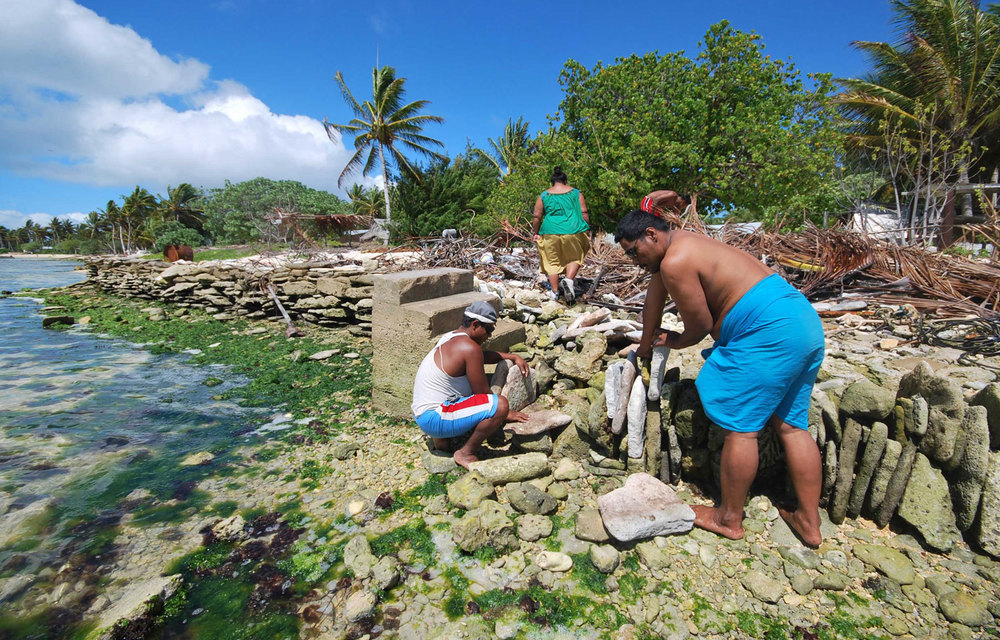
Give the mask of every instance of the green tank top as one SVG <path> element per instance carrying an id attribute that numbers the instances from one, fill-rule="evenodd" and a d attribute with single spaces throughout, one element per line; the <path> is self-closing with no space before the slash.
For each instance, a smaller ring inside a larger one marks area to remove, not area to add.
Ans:
<path id="1" fill-rule="evenodd" d="M 590 227 L 583 218 L 579 198 L 581 193 L 575 188 L 570 191 L 562 194 L 553 194 L 546 191 L 540 195 L 543 204 L 544 214 L 539 230 L 539 235 L 569 235 L 589 231 Z"/>

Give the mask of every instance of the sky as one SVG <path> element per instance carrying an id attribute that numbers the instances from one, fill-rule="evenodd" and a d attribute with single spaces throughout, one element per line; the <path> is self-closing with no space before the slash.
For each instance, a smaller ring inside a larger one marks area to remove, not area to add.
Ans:
<path id="1" fill-rule="evenodd" d="M 803 73 L 828 72 L 837 77 L 856 77 L 866 72 L 866 60 L 849 43 L 857 40 L 894 41 L 888 0 L 716 0 L 712 3 L 669 0 L 546 2 L 479 2 L 382 0 L 354 3 L 309 0 L 0 0 L 0 225 L 17 229 L 28 219 L 45 225 L 55 216 L 76 220 L 141 186 L 158 195 L 184 181 L 205 189 L 258 177 L 293 180 L 345 196 L 336 184 L 353 147 L 353 139 L 330 141 L 321 122 L 345 123 L 353 117 L 333 79 L 339 69 L 359 102 L 370 95 L 373 66 L 391 64 L 406 81 L 407 100 L 429 99 L 425 113 L 444 117 L 444 123 L 427 125 L 424 133 L 443 142 L 449 157 L 500 136 L 508 119 L 526 118 L 532 134 L 545 128 L 563 96 L 557 77 L 569 58 L 590 67 L 636 53 L 682 51 L 693 58 L 709 25 L 726 18 L 738 29 L 760 33 L 770 56 L 792 61 Z M 381 184 L 382 176 L 357 174 L 344 183 Z"/>

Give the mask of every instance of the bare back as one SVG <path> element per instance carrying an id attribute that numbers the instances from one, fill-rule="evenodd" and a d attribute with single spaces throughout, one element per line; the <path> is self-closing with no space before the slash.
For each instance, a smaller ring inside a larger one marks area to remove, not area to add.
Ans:
<path id="1" fill-rule="evenodd" d="M 661 261 L 659 275 L 687 325 L 689 316 L 692 320 L 700 316 L 704 318 L 705 306 L 711 317 L 711 335 L 717 340 L 724 316 L 747 291 L 760 281 L 774 272 L 750 255 L 745 252 L 703 235 L 681 230 L 670 232 L 670 242 Z M 697 293 L 696 288 L 701 288 L 701 295 Z"/>

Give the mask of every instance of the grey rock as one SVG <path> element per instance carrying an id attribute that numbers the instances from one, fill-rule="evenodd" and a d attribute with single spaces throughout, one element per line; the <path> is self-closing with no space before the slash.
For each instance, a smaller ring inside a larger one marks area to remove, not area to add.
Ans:
<path id="1" fill-rule="evenodd" d="M 926 543 L 935 549 L 946 552 L 952 549 L 961 536 L 957 528 L 947 481 L 940 470 L 933 467 L 927 457 L 922 454 L 918 454 L 899 508 L 899 516 L 915 527 L 923 536 Z"/>
<path id="2" fill-rule="evenodd" d="M 518 537 L 522 540 L 532 542 L 550 536 L 553 530 L 553 523 L 549 517 L 533 514 L 520 515 L 516 520 Z"/>
<path id="3" fill-rule="evenodd" d="M 541 434 L 521 436 L 516 434 L 512 436 L 512 442 L 517 451 L 522 452 L 539 452 L 547 455 L 552 453 L 554 445 L 551 435 L 547 433 L 539 433 Z"/>
<path id="4" fill-rule="evenodd" d="M 618 397 L 615 403 L 616 412 L 612 415 L 608 414 L 612 421 L 611 426 L 612 433 L 616 435 L 620 434 L 626 423 L 629 400 L 637 373 L 637 368 L 634 353 L 622 364 L 622 368 L 620 384 L 618 391 Z"/>
<path id="5" fill-rule="evenodd" d="M 422 463 L 427 472 L 433 474 L 445 474 L 458 468 L 457 464 L 454 460 L 452 454 L 434 450 L 422 449 L 421 456 Z"/>
<path id="6" fill-rule="evenodd" d="M 796 566 L 806 569 L 817 569 L 820 564 L 820 559 L 817 553 L 810 549 L 799 546 L 785 546 L 783 545 L 778 547 L 778 551 L 781 557 L 788 562 Z"/>
<path id="7" fill-rule="evenodd" d="M 581 433 L 580 429 L 572 423 L 563 429 L 553 442 L 553 447 L 551 455 L 557 458 L 569 458 L 581 460 L 586 458 L 590 449 L 592 441 L 588 438 L 586 433 Z"/>
<path id="8" fill-rule="evenodd" d="M 957 464 L 957 468 L 949 483 L 956 516 L 956 525 L 960 531 L 966 531 L 970 529 L 975 519 L 980 502 L 983 485 L 986 478 L 990 441 L 990 435 L 987 420 L 987 409 L 983 406 L 970 406 L 966 409 L 961 431 L 965 434 L 965 444 L 961 458 Z"/>
<path id="9" fill-rule="evenodd" d="M 936 375 L 927 362 L 921 362 L 914 370 L 902 377 L 899 386 L 898 397 L 911 397 L 917 394 L 928 402 L 928 422 L 926 434 L 920 439 L 920 452 L 939 463 L 952 459 L 964 408 L 963 394 L 957 381 L 948 377 Z"/>
<path id="10" fill-rule="evenodd" d="M 219 521 L 212 526 L 211 530 L 216 539 L 226 542 L 236 541 L 245 538 L 246 534 L 244 530 L 245 524 L 243 517 L 239 514 L 234 514 L 231 516 Z"/>
<path id="11" fill-rule="evenodd" d="M 993 617 L 983 604 L 975 598 L 965 592 L 956 590 L 945 594 L 939 598 L 938 605 L 942 613 L 949 621 L 977 628 L 989 624 L 993 621 Z"/>
<path id="12" fill-rule="evenodd" d="M 773 604 L 778 602 L 784 592 L 784 586 L 764 573 L 757 571 L 751 571 L 740 574 L 740 583 L 759 600 Z"/>
<path id="13" fill-rule="evenodd" d="M 495 485 L 526 480 L 547 474 L 548 470 L 547 458 L 545 454 L 536 452 L 482 460 L 470 464 L 470 470 L 479 472 L 489 482 Z"/>
<path id="14" fill-rule="evenodd" d="M 368 541 L 364 534 L 357 534 L 350 540 L 344 548 L 344 560 L 345 566 L 353 572 L 355 576 L 361 579 L 368 578 L 371 574 L 372 567 L 377 563 L 377 558 L 373 555 Z"/>
<path id="15" fill-rule="evenodd" d="M 909 442 L 903 446 L 899 459 L 886 487 L 882 502 L 875 516 L 875 522 L 879 528 L 885 528 L 895 513 L 908 483 L 917 454 L 916 444 Z"/>
<path id="16" fill-rule="evenodd" d="M 483 500 L 495 498 L 494 486 L 479 472 L 473 471 L 463 475 L 447 487 L 448 501 L 462 509 L 475 509 Z"/>
<path id="17" fill-rule="evenodd" d="M 851 491 L 847 512 L 850 517 L 855 518 L 859 515 L 873 475 L 885 449 L 888 433 L 888 427 L 884 423 L 876 422 L 871 428 Z"/>
<path id="18" fill-rule="evenodd" d="M 36 581 L 37 576 L 25 574 L 18 574 L 8 578 L 0 579 L 0 603 L 14 600 L 19 595 Z"/>
<path id="19" fill-rule="evenodd" d="M 856 544 L 853 550 L 856 557 L 885 575 L 892 580 L 901 585 L 908 585 L 913 583 L 915 579 L 915 574 L 912 564 L 906 555 L 897 550 L 880 545 Z"/>
<path id="20" fill-rule="evenodd" d="M 385 591 L 393 588 L 399 583 L 400 575 L 400 561 L 392 555 L 388 555 L 381 558 L 372 568 L 371 576 L 372 578 L 372 585 L 376 590 Z"/>
<path id="21" fill-rule="evenodd" d="M 609 574 L 613 573 L 620 563 L 620 554 L 616 548 L 610 545 L 600 545 L 594 544 L 590 546 L 589 556 L 591 561 L 598 570 L 605 574 Z"/>
<path id="22" fill-rule="evenodd" d="M 673 484 L 679 481 L 681 475 L 681 471 L 683 454 L 672 418 L 673 408 L 676 403 L 679 387 L 679 383 L 670 383 L 662 387 L 660 399 L 661 409 L 661 426 L 666 439 L 667 464 L 669 475 L 669 482 Z"/>
<path id="23" fill-rule="evenodd" d="M 580 347 L 580 351 L 568 351 L 559 356 L 554 363 L 554 367 L 557 372 L 563 375 L 585 383 L 601 370 L 601 359 L 607 348 L 606 338 L 599 332 L 590 331 L 582 335 L 578 340 Z"/>
<path id="24" fill-rule="evenodd" d="M 661 428 L 662 420 L 659 409 L 658 404 L 650 402 L 646 409 L 646 418 L 644 427 L 645 433 L 645 442 L 642 454 L 643 470 L 651 475 L 658 475 L 662 467 L 663 456 L 662 445 L 662 432 Z"/>
<path id="25" fill-rule="evenodd" d="M 149 602 L 158 600 L 162 602 L 170 598 L 183 585 L 183 579 L 180 574 L 168 576 L 160 576 L 130 584 L 129 590 L 110 607 L 101 613 L 98 627 L 103 628 L 109 627 L 121 621 L 138 621 L 149 615 Z"/>
<path id="26" fill-rule="evenodd" d="M 558 463 L 553 473 L 553 477 L 556 481 L 573 480 L 580 478 L 581 469 L 579 463 L 568 458 L 563 458 Z"/>
<path id="27" fill-rule="evenodd" d="M 653 347 L 650 365 L 650 383 L 647 396 L 648 400 L 654 402 L 659 400 L 662 383 L 668 358 L 670 353 L 670 349 L 666 347 Z"/>
<path id="28" fill-rule="evenodd" d="M 814 587 L 813 580 L 810 576 L 805 573 L 799 573 L 791 578 L 791 585 L 794 591 L 800 595 L 806 595 L 812 591 Z"/>
<path id="29" fill-rule="evenodd" d="M 862 422 L 880 421 L 886 419 L 892 411 L 895 401 L 895 397 L 891 391 L 877 385 L 866 378 L 853 383 L 846 388 L 840 400 L 839 410 L 842 418 L 849 418 Z"/>
<path id="30" fill-rule="evenodd" d="M 50 328 L 63 325 L 72 325 L 75 321 L 72 316 L 66 316 L 55 315 L 51 316 L 47 316 L 42 319 L 42 328 Z"/>
<path id="31" fill-rule="evenodd" d="M 897 465 L 902 448 L 902 444 L 895 440 L 886 440 L 884 452 L 872 479 L 868 500 L 868 508 L 871 513 L 876 513 L 881 505 L 891 476 Z"/>
<path id="32" fill-rule="evenodd" d="M 575 536 L 582 540 L 600 543 L 609 541 L 611 539 L 602 519 L 600 512 L 596 509 L 583 509 L 576 515 Z"/>
<path id="33" fill-rule="evenodd" d="M 671 564 L 671 560 L 653 541 L 646 541 L 636 545 L 635 549 L 639 556 L 640 561 L 651 570 L 667 569 Z"/>
<path id="34" fill-rule="evenodd" d="M 988 458 L 987 470 L 982 491 L 979 522 L 976 540 L 984 551 L 995 558 L 1000 558 L 1000 452 L 990 451 Z"/>
<path id="35" fill-rule="evenodd" d="M 839 450 L 839 457 L 837 477 L 831 502 L 830 513 L 831 520 L 836 524 L 841 524 L 846 516 L 851 489 L 854 479 L 854 467 L 857 451 L 861 437 L 861 425 L 853 419 L 848 419 Z"/>
<path id="36" fill-rule="evenodd" d="M 359 590 L 349 596 L 344 606 L 344 616 L 348 621 L 353 622 L 369 617 L 373 614 L 377 603 L 376 595 L 372 592 L 367 590 Z"/>
<path id="37" fill-rule="evenodd" d="M 1000 383 L 996 382 L 988 384 L 976 394 L 969 405 L 982 406 L 987 410 L 987 421 L 989 426 L 990 438 L 990 448 L 995 450 L 1000 448 Z"/>
<path id="38" fill-rule="evenodd" d="M 820 500 L 820 505 L 824 507 L 828 505 L 837 479 L 838 471 L 837 444 L 834 441 L 830 440 L 826 442 L 823 452 L 823 482 Z"/>
<path id="39" fill-rule="evenodd" d="M 655 536 L 689 531 L 693 527 L 694 511 L 679 499 L 671 488 L 647 473 L 635 473 L 627 478 L 624 486 L 598 498 L 598 507 L 605 526 L 610 534 L 618 540 L 625 541 Z"/>
<path id="40" fill-rule="evenodd" d="M 609 365 L 606 370 L 605 380 L 604 395 L 606 405 L 607 415 L 613 418 L 617 413 L 618 409 L 621 383 L 624 361 L 617 361 Z"/>
<path id="41" fill-rule="evenodd" d="M 339 441 L 334 443 L 331 449 L 331 453 L 339 460 L 345 460 L 361 449 L 360 443 L 353 441 Z"/>
<path id="42" fill-rule="evenodd" d="M 510 411 L 519 411 L 535 402 L 537 396 L 538 380 L 537 374 L 529 368 L 529 377 L 525 377 L 517 366 L 510 366 L 501 393 L 508 401 Z"/>
<path id="43" fill-rule="evenodd" d="M 627 410 L 627 426 L 628 430 L 627 441 L 627 455 L 631 458 L 641 458 L 644 450 L 645 440 L 646 405 L 647 401 L 646 390 L 641 377 L 636 376 L 631 390 Z"/>
<path id="44" fill-rule="evenodd" d="M 519 544 L 514 525 L 507 513 L 498 503 L 487 499 L 481 503 L 479 507 L 466 513 L 464 517 L 452 526 L 451 531 L 453 540 L 458 547 L 469 553 L 473 553 L 481 548 L 488 546 L 500 552 L 518 548 Z"/>
<path id="45" fill-rule="evenodd" d="M 560 552 L 548 551 L 542 551 L 535 557 L 535 564 L 545 570 L 562 573 L 570 570 L 573 565 L 573 559 L 568 555 Z"/>
<path id="46" fill-rule="evenodd" d="M 531 484 L 525 483 L 511 483 L 506 486 L 506 494 L 512 506 L 521 513 L 536 514 L 548 514 L 554 512 L 558 505 L 555 498 Z"/>
<path id="47" fill-rule="evenodd" d="M 813 579 L 813 588 L 819 590 L 824 590 L 841 591 L 845 590 L 849 582 L 849 578 L 844 574 L 834 571 L 825 571 Z"/>

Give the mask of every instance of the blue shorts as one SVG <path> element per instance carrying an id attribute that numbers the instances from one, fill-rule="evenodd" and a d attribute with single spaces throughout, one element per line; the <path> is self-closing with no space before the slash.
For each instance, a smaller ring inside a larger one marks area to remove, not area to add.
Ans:
<path id="1" fill-rule="evenodd" d="M 718 340 L 713 348 L 703 352 L 707 359 L 695 382 L 706 414 L 714 423 L 730 431 L 753 432 L 761 430 L 773 414 L 793 427 L 807 429 L 811 391 L 824 356 L 825 338 L 820 318 L 806 298 L 776 273 L 760 281 L 744 294 L 723 319 Z"/>
<path id="2" fill-rule="evenodd" d="M 442 405 L 438 408 L 428 410 L 415 417 L 417 424 L 425 434 L 434 438 L 449 438 L 462 435 L 472 430 L 482 421 L 495 415 L 498 407 L 499 396 L 491 394 L 475 394 Z"/>

